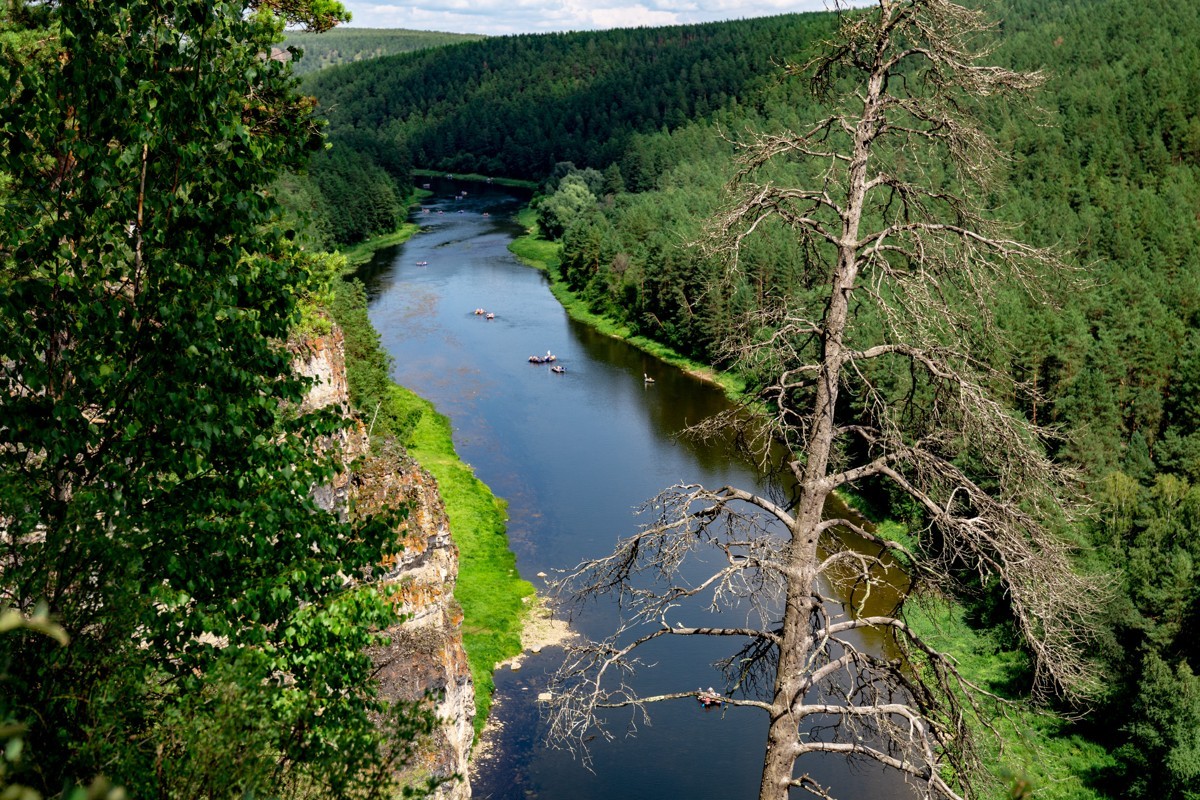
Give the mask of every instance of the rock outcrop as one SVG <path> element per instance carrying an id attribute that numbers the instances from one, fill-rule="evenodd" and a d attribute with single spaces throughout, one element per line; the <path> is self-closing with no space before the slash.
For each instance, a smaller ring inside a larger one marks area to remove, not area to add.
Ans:
<path id="1" fill-rule="evenodd" d="M 447 516 L 434 478 L 421 468 L 395 442 L 370 447 L 362 421 L 356 421 L 337 441 L 350 468 L 331 485 L 314 490 L 315 497 L 324 509 L 341 513 L 369 514 L 386 507 L 404 504 L 409 510 L 400 530 L 404 550 L 380 568 L 377 578 L 384 593 L 393 599 L 404 620 L 386 632 L 391 643 L 372 652 L 384 698 L 410 701 L 431 698 L 440 724 L 429 741 L 423 742 L 414 763 L 407 764 L 406 777 L 418 782 L 428 777 L 462 776 L 441 786 L 437 796 L 449 800 L 470 798 L 467 762 L 473 737 L 474 690 L 462 640 L 462 611 L 452 596 L 458 573 L 458 553 L 450 533 Z M 335 327 L 330 335 L 313 338 L 296 348 L 295 369 L 316 381 L 305 402 L 306 408 L 339 407 L 349 413 L 342 332 Z"/>
<path id="2" fill-rule="evenodd" d="M 309 337 L 300 343 L 292 344 L 293 366 L 296 373 L 313 381 L 301 406 L 301 412 L 327 408 L 338 409 L 343 415 L 351 419 L 351 424 L 342 430 L 335 440 L 324 442 L 324 446 L 340 451 L 344 463 L 351 466 L 367 454 L 370 450 L 366 427 L 350 411 L 348 382 L 346 377 L 344 337 L 340 328 L 334 326 L 329 334 Z M 339 474 L 331 484 L 315 487 L 312 494 L 318 505 L 325 510 L 344 516 L 349 510 L 349 492 L 354 473 L 352 468 Z"/>

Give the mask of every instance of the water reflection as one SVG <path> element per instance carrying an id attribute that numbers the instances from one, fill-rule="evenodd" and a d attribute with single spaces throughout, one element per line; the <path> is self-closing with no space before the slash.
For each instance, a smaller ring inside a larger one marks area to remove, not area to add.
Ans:
<path id="1" fill-rule="evenodd" d="M 755 471 L 719 445 L 677 436 L 682 429 L 727 407 L 721 391 L 569 319 L 549 292 L 544 276 L 517 263 L 506 248 L 518 228 L 512 217 L 524 199 L 497 187 L 472 187 L 468 199 L 448 200 L 457 190 L 442 186 L 442 200 L 427 203 L 431 213 L 418 214 L 423 231 L 404 245 L 381 253 L 362 275 L 370 290 L 370 315 L 395 363 L 396 380 L 432 400 L 453 421 L 455 445 L 462 459 L 509 505 L 509 535 L 523 576 L 550 573 L 610 552 L 616 539 L 637 529 L 633 510 L 664 488 L 677 483 L 759 485 Z M 500 730 L 490 754 L 478 757 L 473 782 L 477 798 L 580 800 L 687 798 L 709 800 L 756 796 L 767 720 L 751 710 L 700 709 L 695 702 L 656 706 L 650 727 L 638 722 L 637 736 L 595 746 L 593 772 L 564 752 L 545 748 L 535 698 L 562 657 L 551 650 L 526 659 L 520 672 L 501 670 L 496 677 Z M 638 679 L 643 691 L 723 684 L 714 663 L 730 654 L 728 642 L 688 638 L 656 651 L 657 666 Z M 854 769 L 838 758 L 806 760 L 804 768 L 843 797 L 897 798 L 909 796 L 900 781 L 875 766 Z M 579 627 L 599 637 L 613 629 L 615 609 L 598 604 L 579 620 Z M 568 371 L 561 376 L 528 362 L 528 355 L 552 350 Z M 474 314 L 479 307 L 495 313 L 493 321 Z M 656 382 L 647 386 L 642 373 L 652 373 Z"/>

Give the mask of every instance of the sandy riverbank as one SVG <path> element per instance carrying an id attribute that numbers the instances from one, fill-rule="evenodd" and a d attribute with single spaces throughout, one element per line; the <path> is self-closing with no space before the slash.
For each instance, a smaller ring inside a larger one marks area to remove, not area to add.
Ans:
<path id="1" fill-rule="evenodd" d="M 530 599 L 530 606 L 523 622 L 522 637 L 522 653 L 498 664 L 497 668 L 505 667 L 519 670 L 526 653 L 539 653 L 544 647 L 561 646 L 577 634 L 571 630 L 568 621 L 554 617 L 553 610 L 542 596 L 536 595 Z"/>
<path id="2" fill-rule="evenodd" d="M 496 665 L 497 670 L 504 668 L 518 670 L 522 667 L 524 659 L 530 654 L 539 653 L 546 647 L 563 646 L 578 635 L 565 620 L 555 617 L 552 608 L 542 596 L 536 595 L 529 599 L 529 607 L 522 630 L 522 653 Z M 492 711 L 471 755 L 473 763 L 487 759 L 493 747 L 502 724 L 497 710 L 502 701 L 498 695 L 493 697 Z"/>

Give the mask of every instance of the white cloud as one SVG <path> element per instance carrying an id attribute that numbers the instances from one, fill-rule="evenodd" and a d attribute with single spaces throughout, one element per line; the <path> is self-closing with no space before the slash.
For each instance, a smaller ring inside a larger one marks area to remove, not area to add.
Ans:
<path id="1" fill-rule="evenodd" d="M 354 16 L 350 27 L 399 28 L 497 35 L 642 26 L 660 26 L 746 18 L 796 12 L 828 10 L 834 0 L 758 0 L 753 3 L 742 0 L 682 0 L 673 4 L 667 0 L 645 0 L 633 4 L 625 0 L 441 0 L 437 3 L 426 0 L 402 4 L 375 3 L 364 0 L 342 0 Z"/>

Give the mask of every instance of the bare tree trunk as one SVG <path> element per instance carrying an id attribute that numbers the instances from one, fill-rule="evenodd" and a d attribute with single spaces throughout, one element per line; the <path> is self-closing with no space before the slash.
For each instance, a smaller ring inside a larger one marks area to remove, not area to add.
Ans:
<path id="1" fill-rule="evenodd" d="M 826 480 L 835 437 L 834 428 L 843 359 L 843 340 L 848 321 L 848 305 L 857 275 L 856 246 L 862 216 L 870 144 L 876 124 L 875 110 L 882 82 L 880 76 L 873 76 L 864 105 L 864 112 L 855 133 L 854 152 L 848 176 L 847 199 L 842 221 L 842 236 L 832 280 L 808 446 L 804 454 L 803 473 L 799 476 L 802 495 L 789 547 L 786 606 L 783 619 L 782 638 L 759 800 L 788 800 L 796 759 L 804 747 L 797 743 L 796 732 L 800 722 L 794 710 L 805 702 L 803 677 L 810 667 L 814 646 L 811 623 L 818 594 L 819 533 L 825 502 L 831 488 Z"/>
<path id="2" fill-rule="evenodd" d="M 791 572 L 782 620 L 782 639 L 773 697 L 770 707 L 770 721 L 759 794 L 760 800 L 787 800 L 798 750 L 796 732 L 800 721 L 796 715 L 796 709 L 804 700 L 805 663 L 811 656 L 814 646 L 810 623 L 814 612 L 817 557 L 816 535 L 798 536 L 791 540 L 787 562 Z M 816 505 L 819 523 L 820 504 Z"/>
<path id="3" fill-rule="evenodd" d="M 771 377 L 751 415 L 730 414 L 704 425 L 712 433 L 734 423 L 756 446 L 784 440 L 796 455 L 788 464 L 798 493 L 793 505 L 733 487 L 674 486 L 647 505 L 657 517 L 603 558 L 580 564 L 566 580 L 580 599 L 612 594 L 628 615 L 612 638 L 574 648 L 558 675 L 551 727 L 556 740 L 585 744 L 599 727 L 597 709 L 644 708 L 650 703 L 696 697 L 690 690 L 642 697 L 625 679 L 640 666 L 639 648 L 670 636 L 720 636 L 745 642 L 724 664 L 729 683 L 745 692 L 724 702 L 767 712 L 769 720 L 759 799 L 788 800 L 792 787 L 829 799 L 832 790 L 795 771 L 805 754 L 832 753 L 892 768 L 937 800 L 974 796 L 973 776 L 985 769 L 972 743 L 972 728 L 990 724 L 980 704 L 997 698 L 959 676 L 953 659 L 935 650 L 908 626 L 900 607 L 886 614 L 832 616 L 820 599 L 825 585 L 848 579 L 869 587 L 890 568 L 884 553 L 903 553 L 916 585 L 951 595 L 964 568 L 1003 586 L 1032 657 L 1038 687 L 1082 698 L 1096 685 L 1092 666 L 1082 654 L 1091 636 L 1100 586 L 1072 571 L 1068 548 L 1054 530 L 1066 517 L 1061 492 L 1068 478 L 1041 447 L 1047 434 L 1002 404 L 1009 376 L 988 366 L 975 331 L 1000 336 L 987 315 L 998 284 L 1032 289 L 1041 269 L 1062 267 L 1054 254 L 1011 240 L 971 199 L 999 155 L 969 115 L 971 103 L 1033 88 L 1041 77 L 983 65 L 968 44 L 991 28 L 978 12 L 947 0 L 876 0 L 876 10 L 846 13 L 840 43 L 795 73 L 812 71 L 821 87 L 840 86 L 849 73 L 862 81 L 805 133 L 759 134 L 746 147 L 731 209 L 718 221 L 715 251 L 732 257 L 734 279 L 742 240 L 773 219 L 787 227 L 805 254 L 806 286 L 825 285 L 824 301 L 802 307 L 780 286 L 778 307 L 765 309 L 728 341 L 729 358 Z M 885 539 L 847 519 L 822 519 L 829 492 L 868 479 L 888 481 L 922 508 L 929 525 L 912 533 L 924 551 Z M 753 181 L 765 163 L 791 157 L 819 164 L 811 188 Z M 704 612 L 748 605 L 757 624 L 723 627 L 687 625 L 684 603 L 705 597 Z M 718 552 L 718 568 L 696 585 L 674 579 L 679 566 L 701 547 Z M 871 629 L 893 637 L 908 663 L 861 652 L 852 633 Z M 880 549 L 874 555 L 845 547 L 835 529 L 851 530 Z M 837 419 L 841 390 L 853 390 L 855 419 Z"/>

